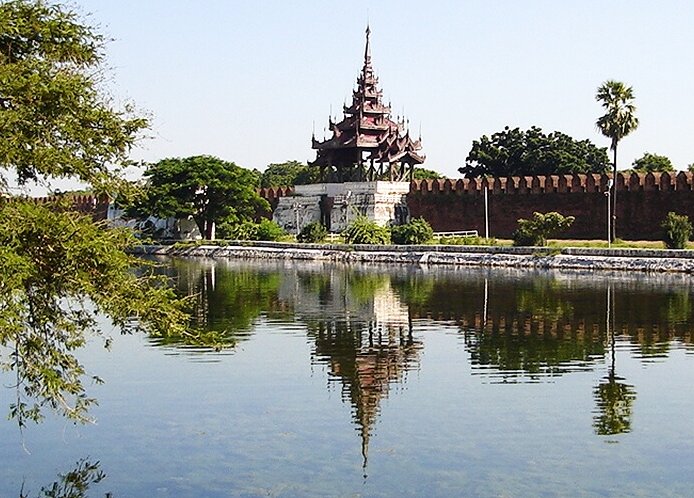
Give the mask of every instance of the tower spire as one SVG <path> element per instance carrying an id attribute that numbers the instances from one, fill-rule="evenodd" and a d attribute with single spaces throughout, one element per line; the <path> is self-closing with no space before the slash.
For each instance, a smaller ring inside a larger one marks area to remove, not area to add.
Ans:
<path id="1" fill-rule="evenodd" d="M 370 65 L 371 61 L 370 44 L 370 34 L 371 32 L 369 23 L 367 21 L 366 34 L 366 39 L 364 59 L 364 65 L 365 67 L 369 65 Z"/>

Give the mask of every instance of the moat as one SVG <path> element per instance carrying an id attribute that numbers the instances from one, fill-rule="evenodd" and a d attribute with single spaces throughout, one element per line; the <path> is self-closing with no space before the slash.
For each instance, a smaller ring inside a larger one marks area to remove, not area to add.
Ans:
<path id="1" fill-rule="evenodd" d="M 694 457 L 691 384 L 694 377 L 694 285 L 686 275 L 588 273 L 444 267 L 347 265 L 326 262 L 195 260 L 162 260 L 181 293 L 194 296 L 196 322 L 221 333 L 228 348 L 217 351 L 134 335 L 114 335 L 110 352 L 96 339 L 80 354 L 89 375 L 100 375 L 106 383 L 87 388 L 99 401 L 96 425 L 74 426 L 54 417 L 21 433 L 11 421 L 2 425 L 0 496 L 19 496 L 20 488 L 33 497 L 82 459 L 97 462 L 106 477 L 87 492 L 91 496 L 277 496 L 688 496 L 694 482 L 689 466 Z M 3 376 L 6 406 L 12 395 L 11 378 Z"/>

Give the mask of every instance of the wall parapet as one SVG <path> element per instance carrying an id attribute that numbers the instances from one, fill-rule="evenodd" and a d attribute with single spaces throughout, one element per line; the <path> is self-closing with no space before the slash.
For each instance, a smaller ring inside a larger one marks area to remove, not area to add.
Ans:
<path id="1" fill-rule="evenodd" d="M 431 194 L 439 193 L 460 195 L 471 194 L 480 194 L 486 186 L 491 194 L 521 194 L 605 192 L 612 175 L 604 174 L 573 174 L 567 175 L 524 176 L 481 178 L 411 180 L 410 193 Z M 648 173 L 618 173 L 615 184 L 618 191 L 694 191 L 694 174 L 690 172 L 650 172 Z"/>

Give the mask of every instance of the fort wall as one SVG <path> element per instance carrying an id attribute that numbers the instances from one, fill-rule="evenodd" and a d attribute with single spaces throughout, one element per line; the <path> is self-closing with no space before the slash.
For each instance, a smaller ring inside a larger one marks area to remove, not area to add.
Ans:
<path id="1" fill-rule="evenodd" d="M 577 218 L 564 236 L 568 238 L 586 239 L 605 238 L 607 231 L 607 187 L 610 175 L 589 174 L 585 175 L 562 175 L 477 179 L 416 180 L 412 182 L 407 201 L 412 217 L 422 216 L 431 224 L 435 231 L 476 230 L 484 234 L 484 187 L 488 188 L 489 220 L 490 236 L 508 238 L 516 230 L 518 218 L 529 218 L 534 211 L 544 212 L 554 211 Z M 660 240 L 662 233 L 660 224 L 669 211 L 687 215 L 694 221 L 694 178 L 691 172 L 676 173 L 618 174 L 616 179 L 617 197 L 617 236 L 624 239 Z"/>
<path id="2" fill-rule="evenodd" d="M 501 178 L 415 180 L 411 182 L 407 202 L 412 217 L 424 217 L 436 231 L 476 230 L 484 235 L 484 188 L 488 187 L 489 220 L 490 236 L 510 239 L 517 226 L 517 219 L 531 217 L 534 211 L 545 212 L 556 211 L 576 218 L 574 224 L 563 234 L 566 238 L 589 239 L 607 238 L 607 186 L 611 175 L 578 174 L 572 175 L 528 176 Z M 662 235 L 661 223 L 669 211 L 687 215 L 694 221 L 694 178 L 691 172 L 676 173 L 618 174 L 616 178 L 617 198 L 617 236 L 624 239 L 660 240 Z M 292 188 L 267 188 L 260 192 L 274 208 L 279 197 L 292 194 Z"/>
<path id="3" fill-rule="evenodd" d="M 503 178 L 416 180 L 411 182 L 407 202 L 412 217 L 424 217 L 436 231 L 476 230 L 484 235 L 484 188 L 488 187 L 489 219 L 490 236 L 509 239 L 516 228 L 518 218 L 528 218 L 536 211 L 543 212 L 556 211 L 577 219 L 563 237 L 582 239 L 604 239 L 607 232 L 607 198 L 605 194 L 610 175 L 574 175 L 528 176 Z M 670 210 L 694 220 L 694 175 L 690 172 L 674 173 L 618 174 L 616 179 L 617 197 L 617 235 L 622 239 L 660 240 L 662 235 L 661 222 Z M 69 197 L 74 210 L 91 214 L 97 219 L 105 219 L 107 200 L 88 195 Z M 268 201 L 273 210 L 281 197 L 292 195 L 294 191 L 291 187 L 260 188 L 259 194 Z M 36 203 L 56 202 L 60 197 L 35 198 Z M 271 211 L 259 215 L 272 217 Z"/>

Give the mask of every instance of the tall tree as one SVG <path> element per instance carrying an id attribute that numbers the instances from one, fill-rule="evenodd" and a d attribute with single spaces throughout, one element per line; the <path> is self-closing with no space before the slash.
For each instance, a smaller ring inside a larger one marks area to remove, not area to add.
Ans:
<path id="1" fill-rule="evenodd" d="M 617 165 L 617 147 L 619 142 L 638 127 L 639 121 L 635 114 L 636 110 L 633 91 L 632 87 L 614 80 L 607 80 L 599 87 L 596 94 L 596 99 L 605 110 L 605 114 L 596 120 L 596 125 L 603 135 L 611 139 L 610 148 L 613 152 L 613 178 L 616 183 Z M 615 183 L 612 192 L 612 224 L 611 231 L 613 241 L 616 237 L 616 224 L 617 190 Z"/>
<path id="2" fill-rule="evenodd" d="M 179 217 L 193 216 L 201 232 L 206 239 L 214 238 L 214 225 L 222 221 L 239 223 L 253 218 L 259 210 L 269 210 L 269 203 L 258 195 L 259 178 L 256 172 L 242 168 L 233 163 L 210 156 L 195 156 L 186 158 L 174 158 L 164 159 L 150 166 L 144 175 L 149 179 L 144 206 L 153 214 L 164 217 L 172 216 Z"/>
<path id="3" fill-rule="evenodd" d="M 146 272 L 138 276 L 131 271 L 135 260 L 124 251 L 137 243 L 129 232 L 110 230 L 59 205 L 51 209 L 11 196 L 0 183 L 0 366 L 16 374 L 14 399 L 9 412 L 23 427 L 29 420 L 40 421 L 43 409 L 51 409 L 79 422 L 87 419 L 89 406 L 95 401 L 86 395 L 83 383 L 85 371 L 73 352 L 84 344 L 89 331 L 100 332 L 98 315 L 104 314 L 122 329 L 143 329 L 156 334 L 186 334 L 185 319 L 170 290 Z M 13 173 L 20 182 L 58 178 L 77 178 L 99 188 L 118 189 L 119 179 L 107 165 L 118 166 L 126 164 L 129 151 L 147 122 L 127 109 L 117 109 L 99 89 L 104 77 L 101 64 L 105 39 L 67 6 L 42 0 L 13 0 L 0 3 L 0 170 Z"/>
<path id="4" fill-rule="evenodd" d="M 489 137 L 485 135 L 478 140 L 473 141 L 472 147 L 466 159 L 466 165 L 458 170 L 467 177 L 475 177 L 488 175 L 494 176 L 547 175 L 552 174 L 601 173 L 607 170 L 609 163 L 605 148 L 598 148 L 588 140 L 578 141 L 567 135 L 557 131 L 546 134 L 538 127 L 532 127 L 528 130 L 505 127 L 502 131 L 495 133 Z"/>

